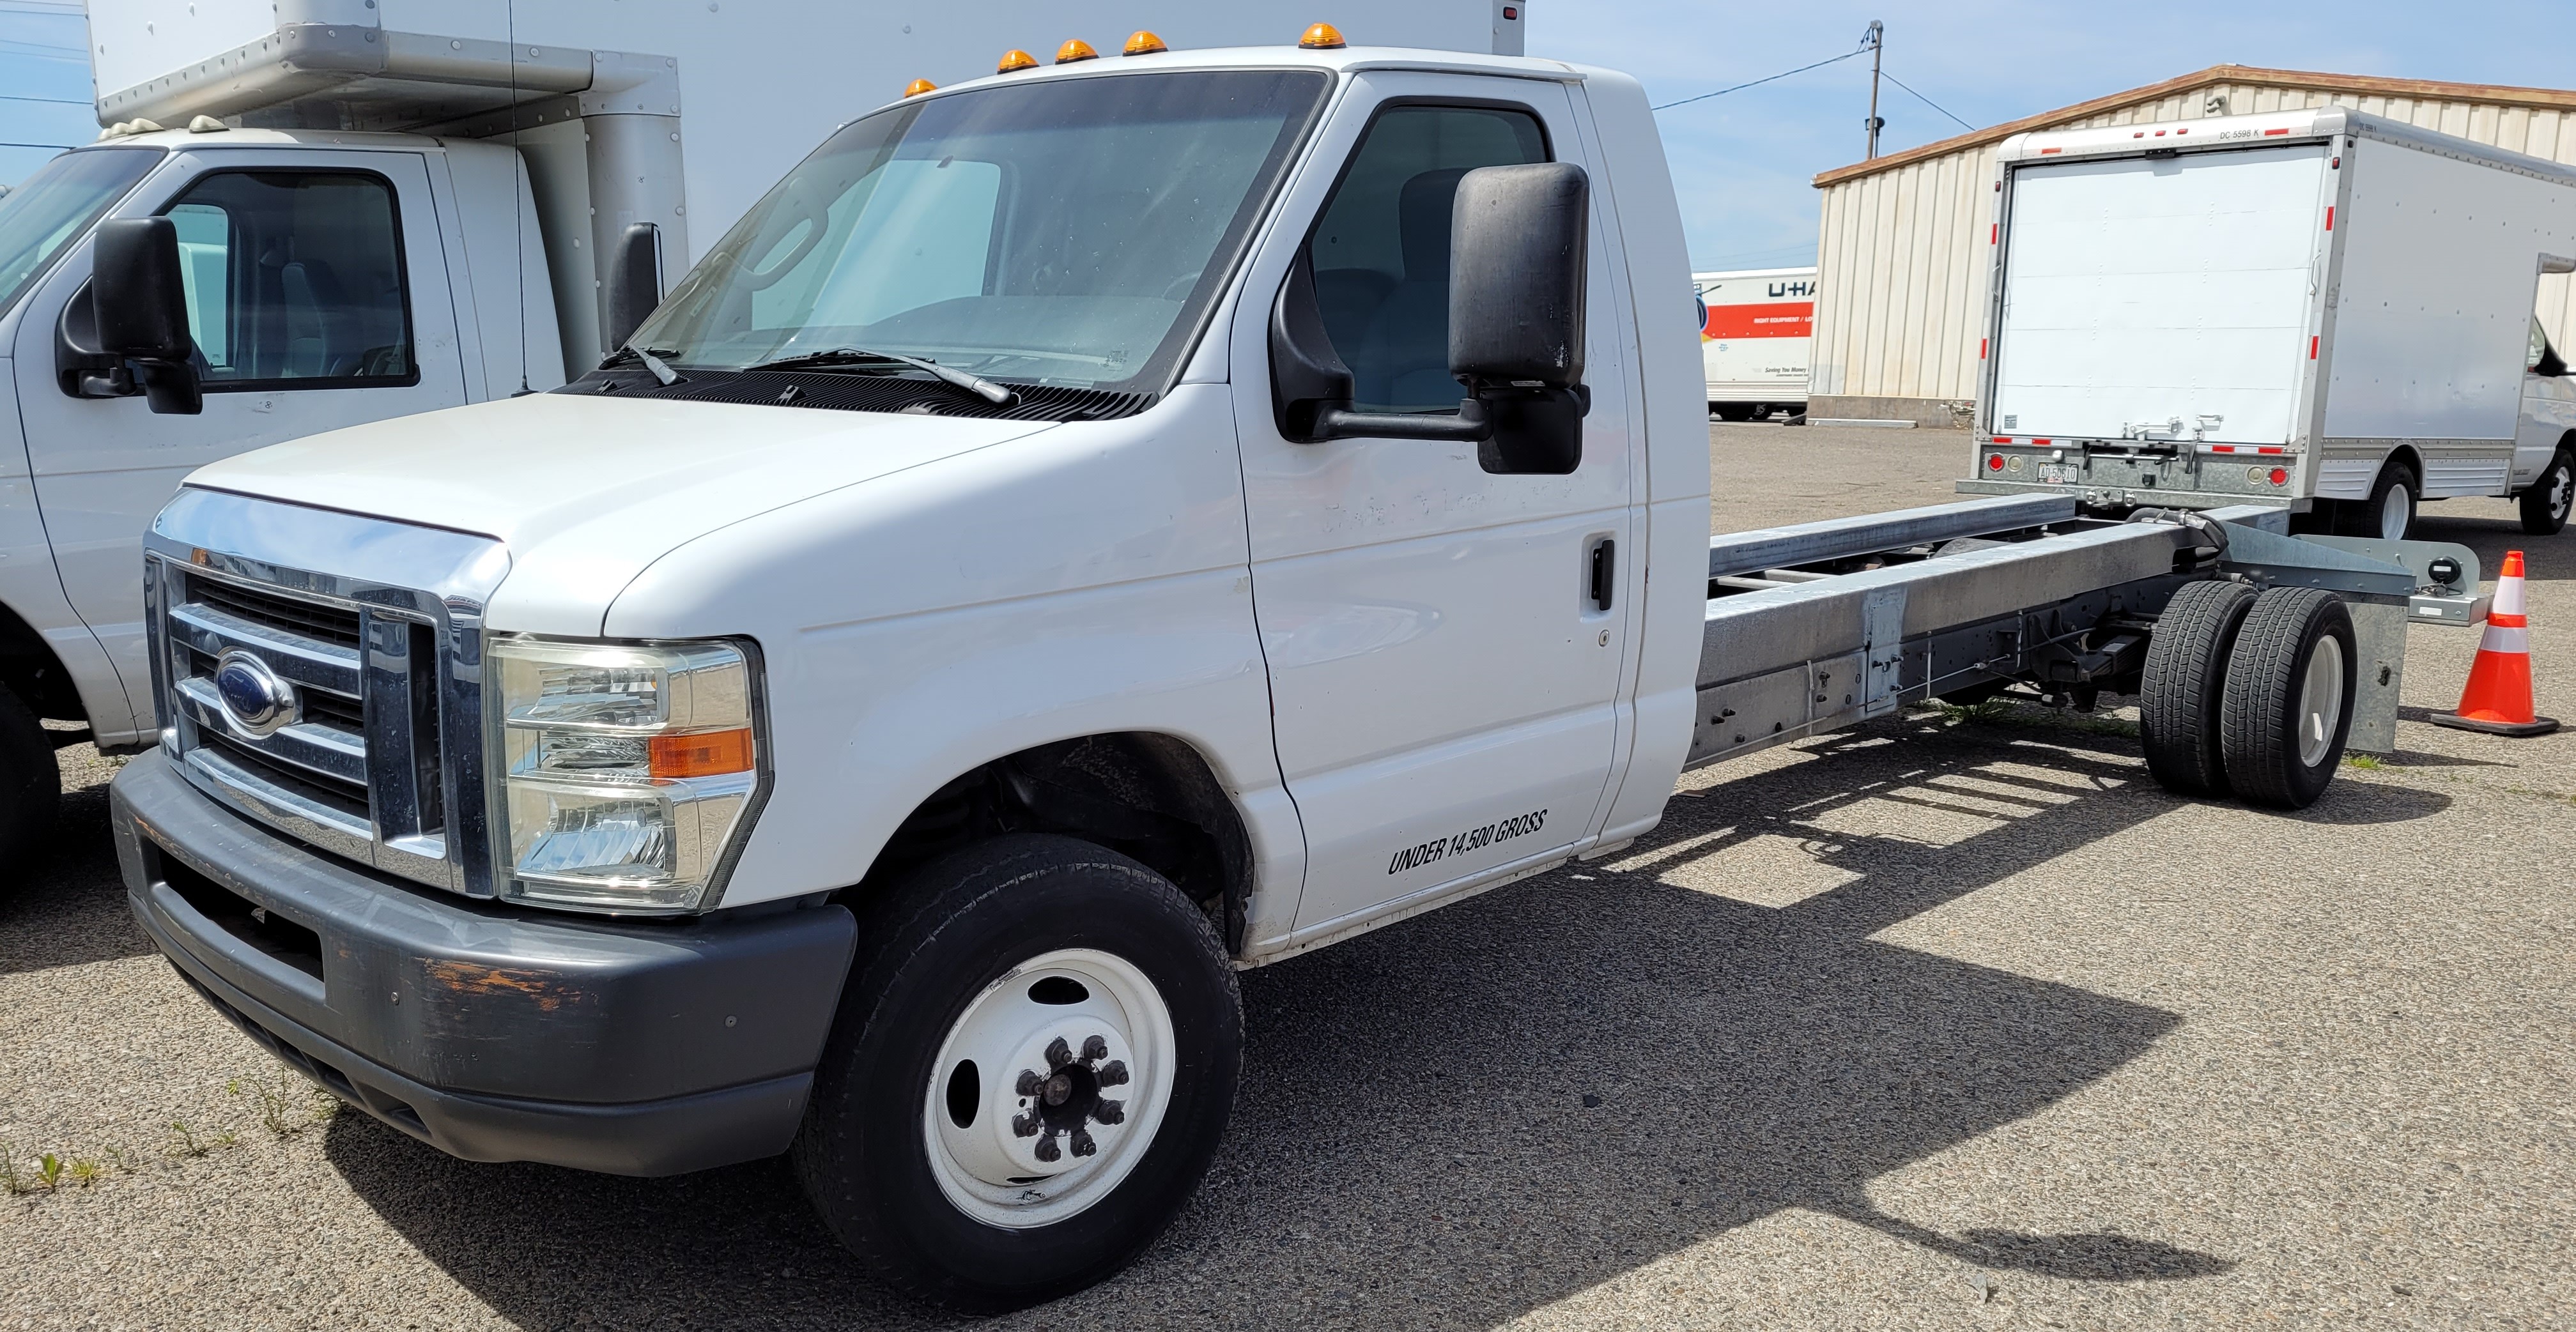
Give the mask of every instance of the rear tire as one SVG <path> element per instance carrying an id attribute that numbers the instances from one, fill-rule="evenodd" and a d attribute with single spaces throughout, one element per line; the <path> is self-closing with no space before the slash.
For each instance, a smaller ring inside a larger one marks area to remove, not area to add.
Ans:
<path id="1" fill-rule="evenodd" d="M 1720 403 L 1711 405 L 1713 412 L 1719 419 L 1731 422 L 1747 422 L 1754 419 L 1752 404 L 1739 403 Z"/>
<path id="2" fill-rule="evenodd" d="M 2422 490 L 2421 483 L 2412 466 L 2402 461 L 2392 461 L 2384 466 L 2365 501 L 2344 506 L 2344 535 L 2387 540 L 2403 540 L 2410 530 L 2416 515 Z"/>
<path id="3" fill-rule="evenodd" d="M 18 871 L 32 868 L 51 844 L 59 812 L 61 777 L 51 737 L 31 710 L 5 687 L 0 687 L 0 868 L 0 897 L 5 897 L 31 876 Z"/>
<path id="4" fill-rule="evenodd" d="M 1229 1119 L 1243 1045 L 1240 1000 L 1233 968 L 1205 914 L 1166 879 L 1128 858 L 1073 838 L 1014 834 L 925 864 L 874 906 L 792 1155 L 807 1196 L 843 1245 L 892 1285 L 935 1304 L 978 1311 L 1008 1310 L 1073 1292 L 1119 1271 L 1165 1228 L 1199 1185 Z"/>
<path id="5" fill-rule="evenodd" d="M 2576 463 L 2563 448 L 2554 455 L 2549 465 L 2519 497 L 2521 526 L 2526 533 L 2545 536 L 2556 535 L 2567 523 L 2572 503 L 2576 503 Z"/>
<path id="6" fill-rule="evenodd" d="M 2164 789 L 2185 796 L 2223 795 L 2230 789 L 2222 752 L 2220 718 L 2229 661 L 2241 628 L 2258 595 L 2250 586 L 2232 581 L 2214 580 L 2186 584 L 2168 603 L 2149 640 L 2139 701 L 2142 744 L 2150 772 Z"/>
<path id="7" fill-rule="evenodd" d="M 2331 783 L 2341 759 L 2351 723 L 2359 660 L 2352 618 L 2341 600 L 2326 590 L 2311 588 L 2275 588 L 2262 594 L 2248 614 L 2229 659 L 2221 724 L 2224 764 L 2232 790 L 2249 803 L 2285 809 L 2302 809 L 2315 801 Z"/>

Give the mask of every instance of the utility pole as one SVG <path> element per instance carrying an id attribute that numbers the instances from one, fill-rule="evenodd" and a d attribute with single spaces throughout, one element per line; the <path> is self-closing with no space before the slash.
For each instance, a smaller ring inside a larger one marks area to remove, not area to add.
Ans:
<path id="1" fill-rule="evenodd" d="M 1874 159 L 1878 154 L 1879 134 L 1885 123 L 1878 113 L 1879 90 L 1884 28 L 1883 22 L 1874 19 L 1865 31 L 1862 45 L 1871 51 L 1873 58 L 1869 116 L 1865 123 L 1867 135 L 1866 159 Z"/>

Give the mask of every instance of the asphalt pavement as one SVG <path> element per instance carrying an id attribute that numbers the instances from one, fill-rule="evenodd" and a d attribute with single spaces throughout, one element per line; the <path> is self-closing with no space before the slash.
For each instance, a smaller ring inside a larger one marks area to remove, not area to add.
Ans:
<path id="1" fill-rule="evenodd" d="M 2292 816 L 2166 796 L 2145 778 L 2128 713 L 1910 714 L 1686 776 L 1661 828 L 1612 860 L 1568 868 L 1243 977 L 1250 1045 L 1236 1123 L 1198 1201 L 1129 1274 L 1002 1323 L 1015 1328 L 1400 1327 L 2560 1327 L 2576 1320 L 2576 912 L 2563 862 L 2576 842 L 2576 733 L 2514 742 L 2435 729 L 2420 718 L 2455 701 L 2476 633 L 2415 626 L 2398 756 L 2347 770 L 2318 805 Z M 776 1162 L 651 1182 L 454 1161 L 313 1096 L 188 992 L 127 917 L 104 825 L 109 761 L 71 745 L 66 847 L 0 902 L 0 1327 L 897 1328 L 950 1325 L 874 1288 L 830 1242 Z M 1717 527 L 1726 530 L 1943 500 L 1968 448 L 1953 432 L 1713 426 Z M 2533 646 L 2542 710 L 2576 711 L 2576 537 L 2525 539 L 2500 500 L 2428 505 L 2419 535 L 2530 555 Z"/>

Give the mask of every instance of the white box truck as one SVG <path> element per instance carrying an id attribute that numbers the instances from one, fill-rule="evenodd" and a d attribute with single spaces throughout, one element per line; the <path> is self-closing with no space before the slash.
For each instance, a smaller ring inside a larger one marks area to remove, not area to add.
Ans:
<path id="1" fill-rule="evenodd" d="M 59 785 L 44 717 L 85 723 L 105 751 L 140 748 L 153 736 L 139 574 L 142 530 L 190 469 L 237 452 L 335 427 L 553 388 L 598 362 L 684 269 L 815 142 L 919 78 L 945 84 L 987 73 L 1016 43 L 1051 58 L 1064 38 L 1087 37 L 1115 61 L 1130 30 L 1148 27 L 1175 49 L 1272 39 L 1285 22 L 1262 7 L 1159 0 L 1068 8 L 1024 0 L 929 9 L 757 0 L 564 0 L 508 6 L 405 0 L 96 0 L 88 8 L 102 142 L 62 155 L 0 201 L 0 866 L 22 863 L 50 825 Z M 189 356 L 147 374 L 98 348 L 91 309 L 98 226 L 156 217 L 175 229 L 188 308 Z M 1406 0 L 1371 13 L 1364 34 L 1409 45 L 1518 53 L 1526 7 L 1487 0 Z"/>
<path id="2" fill-rule="evenodd" d="M 1710 414 L 1732 422 L 1766 418 L 1774 412 L 1803 413 L 1806 404 L 1818 269 L 1811 266 L 1692 274 L 1700 311 L 1700 337 Z"/>
<path id="3" fill-rule="evenodd" d="M 1048 1298 L 1117 1271 L 1175 1217 L 1225 1133 L 1244 1042 L 1236 975 L 1625 843 L 1656 825 L 1679 770 L 2009 681 L 2082 705 L 2102 690 L 2140 694 L 2151 770 L 2177 789 L 2297 807 L 2325 790 L 2346 744 L 2389 745 L 2407 621 L 2473 619 L 2476 558 L 2457 546 L 2348 547 L 2281 536 L 2273 508 L 2087 521 L 2069 496 L 2000 497 L 1712 539 L 1702 373 L 1675 293 L 1689 271 L 1675 196 L 1644 91 L 1629 77 L 1545 60 L 1341 45 L 1327 28 L 1299 45 L 1091 60 L 945 87 L 845 125 L 740 218 L 614 359 L 557 390 L 358 426 L 203 467 L 152 524 L 144 565 L 159 746 L 119 772 L 110 807 L 133 912 L 183 977 L 247 1035 L 375 1121 L 455 1155 L 652 1176 L 791 1153 L 809 1200 L 862 1262 L 929 1299 L 988 1309 Z M 185 317 L 177 239 L 145 229 L 96 313 L 150 372 Z"/>
<path id="4" fill-rule="evenodd" d="M 2576 467 L 2576 390 L 2535 313 L 2542 301 L 2562 310 L 2576 254 L 2576 169 L 2354 111 L 2326 109 L 2025 134 L 2001 146 L 1990 230 L 1990 297 L 1969 493 L 2066 493 L 2092 508 L 2277 504 L 2303 512 L 2299 525 L 2395 539 L 2407 531 L 2418 501 L 2467 495 L 2519 496 L 2525 530 L 2553 534 L 2566 523 Z"/>

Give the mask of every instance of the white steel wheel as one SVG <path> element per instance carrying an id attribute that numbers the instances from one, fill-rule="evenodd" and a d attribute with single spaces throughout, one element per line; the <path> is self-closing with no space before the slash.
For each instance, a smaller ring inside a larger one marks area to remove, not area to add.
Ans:
<path id="1" fill-rule="evenodd" d="M 963 1213 L 995 1228 L 1022 1229 L 1059 1223 L 1090 1208 L 1118 1187 L 1149 1149 L 1171 1098 L 1176 1037 L 1170 1008 L 1145 972 L 1118 956 L 1092 948 L 1048 951 L 1015 967 L 969 1002 L 944 1039 L 922 1099 L 921 1116 L 931 1168 L 942 1193 Z"/>
<path id="2" fill-rule="evenodd" d="M 2295 722 L 2300 763 L 2312 768 L 2322 764 L 2339 739 L 2344 697 L 2348 691 L 2345 676 L 2345 658 L 2340 640 L 2330 635 L 2318 638 L 2303 675 Z"/>
<path id="3" fill-rule="evenodd" d="M 2402 485 L 2390 486 L 2381 498 L 2377 518 L 2377 534 L 2381 540 L 2403 540 L 2412 520 L 2415 502 L 2411 491 Z"/>

